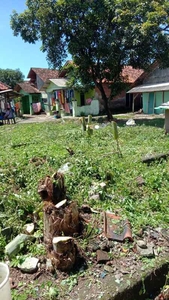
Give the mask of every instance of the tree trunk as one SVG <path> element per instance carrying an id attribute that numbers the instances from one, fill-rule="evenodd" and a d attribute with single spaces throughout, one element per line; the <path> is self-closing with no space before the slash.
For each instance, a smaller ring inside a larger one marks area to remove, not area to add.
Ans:
<path id="1" fill-rule="evenodd" d="M 104 107 L 107 115 L 108 121 L 112 121 L 113 119 L 113 117 L 111 111 L 109 107 L 109 100 L 105 93 L 102 83 L 98 83 L 96 84 L 101 93 L 103 101 L 104 101 Z"/>

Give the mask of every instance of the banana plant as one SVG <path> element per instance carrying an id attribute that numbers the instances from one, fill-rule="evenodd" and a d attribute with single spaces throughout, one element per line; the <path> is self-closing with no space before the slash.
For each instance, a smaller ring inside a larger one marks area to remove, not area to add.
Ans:
<path id="1" fill-rule="evenodd" d="M 117 123 L 114 121 L 112 121 L 113 129 L 114 138 L 116 142 L 117 146 L 117 150 L 119 157 L 122 157 L 122 155 L 119 144 L 119 136 L 118 132 Z"/>
<path id="2" fill-rule="evenodd" d="M 85 131 L 86 131 L 86 121 L 84 116 L 80 118 L 80 121 L 82 126 L 82 130 Z"/>

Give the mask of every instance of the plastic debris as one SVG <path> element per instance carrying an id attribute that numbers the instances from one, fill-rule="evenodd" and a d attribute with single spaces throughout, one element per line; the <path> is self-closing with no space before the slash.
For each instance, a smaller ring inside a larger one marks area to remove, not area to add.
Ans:
<path id="1" fill-rule="evenodd" d="M 127 126 L 135 126 L 136 124 L 134 120 L 133 119 L 129 119 L 126 123 Z"/>

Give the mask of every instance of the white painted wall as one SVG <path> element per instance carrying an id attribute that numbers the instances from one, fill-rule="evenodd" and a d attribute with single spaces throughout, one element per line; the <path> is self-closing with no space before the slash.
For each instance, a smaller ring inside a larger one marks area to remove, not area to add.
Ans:
<path id="1" fill-rule="evenodd" d="M 99 113 L 99 100 L 95 99 L 93 99 L 90 105 L 81 106 L 77 106 L 77 101 L 72 101 L 73 109 L 73 117 L 84 115 L 86 116 L 90 114 L 93 115 L 98 115 Z"/>

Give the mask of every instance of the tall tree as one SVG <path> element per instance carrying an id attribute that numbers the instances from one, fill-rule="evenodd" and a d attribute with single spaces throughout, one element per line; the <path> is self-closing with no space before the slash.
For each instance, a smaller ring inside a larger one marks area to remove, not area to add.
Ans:
<path id="1" fill-rule="evenodd" d="M 12 88 L 17 84 L 15 83 L 22 82 L 24 80 L 24 76 L 22 72 L 18 69 L 14 70 L 10 69 L 0 69 L 0 81 L 4 83 L 5 83 Z"/>
<path id="2" fill-rule="evenodd" d="M 169 24 L 169 0 L 67 0 L 27 0 L 27 9 L 19 15 L 15 10 L 11 16 L 11 27 L 15 36 L 19 35 L 27 42 L 34 43 L 38 40 L 42 40 L 42 45 L 41 50 L 47 53 L 47 58 L 50 64 L 53 68 L 60 67 L 65 59 L 68 52 L 71 54 L 80 74 L 81 81 L 86 84 L 94 82 L 100 91 L 102 96 L 109 119 L 113 118 L 109 106 L 109 100 L 115 94 L 117 94 L 122 87 L 124 80 L 122 77 L 122 70 L 125 65 L 130 65 L 136 68 L 140 68 L 147 69 L 149 65 L 155 61 L 159 61 L 162 66 L 169 66 L 168 36 Z M 105 80 L 110 81 L 111 94 L 108 100 L 102 85 Z"/>

